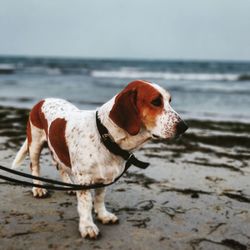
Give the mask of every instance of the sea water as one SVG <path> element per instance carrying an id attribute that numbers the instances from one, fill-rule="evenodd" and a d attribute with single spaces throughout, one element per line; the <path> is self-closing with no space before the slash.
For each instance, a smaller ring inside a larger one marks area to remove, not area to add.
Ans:
<path id="1" fill-rule="evenodd" d="M 6 57 L 0 57 L 0 105 L 7 106 L 31 108 L 36 102 L 45 97 L 57 97 L 67 99 L 82 109 L 94 109 L 109 99 L 117 93 L 131 81 L 138 79 L 144 79 L 159 84 L 168 90 L 172 96 L 172 106 L 184 117 L 190 119 L 207 119 L 211 120 L 250 121 L 250 62 L 229 62 L 207 61 L 164 61 L 142 60 L 119 60 L 56 58 Z"/>

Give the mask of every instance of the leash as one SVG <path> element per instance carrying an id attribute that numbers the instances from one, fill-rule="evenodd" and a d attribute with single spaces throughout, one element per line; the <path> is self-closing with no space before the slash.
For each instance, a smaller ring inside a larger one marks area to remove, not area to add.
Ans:
<path id="1" fill-rule="evenodd" d="M 110 152 L 121 157 L 126 161 L 127 161 L 126 164 L 133 165 L 142 169 L 146 169 L 149 165 L 149 164 L 150 163 L 141 161 L 136 158 L 133 153 L 131 153 L 128 151 L 121 149 L 119 145 L 113 141 L 113 140 L 107 128 L 102 124 L 98 115 L 98 110 L 96 113 L 96 123 L 98 131 L 101 137 L 101 141 Z"/>
<path id="2" fill-rule="evenodd" d="M 100 188 L 106 187 L 113 184 L 121 178 L 123 174 L 127 171 L 128 167 L 128 166 L 125 165 L 125 169 L 123 171 L 115 180 L 111 182 L 106 184 L 102 183 L 100 183 L 85 185 L 74 184 L 63 182 L 58 181 L 47 178 L 35 176 L 30 174 L 28 174 L 8 168 L 1 165 L 0 166 L 0 170 L 11 173 L 15 175 L 21 176 L 29 179 L 38 180 L 56 185 L 44 184 L 36 184 L 31 182 L 20 180 L 10 177 L 2 175 L 0 175 L 0 179 L 2 179 L 8 181 L 10 185 L 17 185 L 33 187 L 43 188 L 51 190 L 64 191 L 69 191 L 86 190 Z"/>
<path id="3" fill-rule="evenodd" d="M 108 130 L 101 122 L 98 116 L 98 112 L 96 112 L 96 122 L 97 128 L 101 138 L 101 141 L 110 152 L 123 158 L 126 162 L 125 167 L 122 173 L 111 182 L 106 184 L 102 183 L 83 185 L 68 183 L 55 180 L 47 178 L 41 177 L 36 176 L 18 171 L 0 165 L 0 170 L 11 173 L 11 174 L 24 177 L 29 179 L 43 181 L 50 184 L 37 184 L 30 182 L 13 178 L 8 176 L 0 175 L 0 179 L 8 181 L 10 185 L 19 185 L 33 187 L 43 188 L 51 190 L 63 191 L 67 191 L 86 190 L 106 187 L 111 185 L 119 180 L 132 164 L 133 165 L 143 169 L 147 168 L 149 165 L 149 163 L 138 160 L 134 155 L 128 151 L 121 149 L 119 145 L 114 142 Z"/>

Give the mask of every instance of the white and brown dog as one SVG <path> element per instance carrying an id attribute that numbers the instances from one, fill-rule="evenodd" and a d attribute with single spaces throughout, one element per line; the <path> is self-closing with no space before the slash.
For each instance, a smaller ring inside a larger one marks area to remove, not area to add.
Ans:
<path id="1" fill-rule="evenodd" d="M 31 170 L 33 175 L 39 176 L 39 159 L 42 148 L 46 141 L 52 153 L 54 161 L 58 164 L 61 175 L 64 182 L 73 182 L 79 184 L 108 183 L 112 182 L 115 178 L 121 174 L 125 166 L 125 160 L 119 156 L 112 154 L 102 143 L 96 125 L 96 110 L 90 111 L 80 110 L 69 102 L 59 99 L 49 98 L 41 101 L 34 106 L 30 113 L 27 125 L 27 138 L 18 153 L 13 163 L 13 167 L 18 166 L 29 152 L 31 163 Z M 133 151 L 152 138 L 172 139 L 183 133 L 188 129 L 186 125 L 175 111 L 170 106 L 171 97 L 169 93 L 159 86 L 155 84 L 140 80 L 132 82 L 122 91 L 110 100 L 97 109 L 101 123 L 107 128 L 113 140 L 124 150 Z M 82 237 L 96 238 L 99 231 L 92 218 L 92 197 L 91 193 L 88 189 L 87 191 L 77 191 L 78 206 L 78 210 L 80 218 L 79 225 L 79 229 Z M 95 189 L 94 207 L 98 219 L 103 223 L 115 223 L 119 219 L 114 214 L 107 211 L 104 204 L 105 188 Z M 32 190 L 34 197 L 41 197 L 45 196 L 47 192 L 45 189 L 34 187 Z M 39 180 L 34 182 L 40 184 Z"/>

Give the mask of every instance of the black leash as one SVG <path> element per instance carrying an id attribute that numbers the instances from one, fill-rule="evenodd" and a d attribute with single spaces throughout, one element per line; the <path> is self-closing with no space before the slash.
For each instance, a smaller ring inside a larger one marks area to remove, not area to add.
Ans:
<path id="1" fill-rule="evenodd" d="M 87 185 L 81 185 L 69 183 L 62 182 L 54 180 L 48 178 L 40 177 L 18 171 L 5 167 L 0 165 L 0 170 L 1 170 L 30 179 L 42 181 L 51 184 L 37 184 L 26 181 L 16 179 L 11 177 L 0 175 L 0 178 L 9 182 L 8 184 L 15 185 L 20 185 L 34 187 L 43 188 L 52 190 L 65 191 L 84 190 L 100 188 L 106 187 L 118 181 L 131 165 L 134 165 L 140 168 L 144 169 L 148 167 L 150 163 L 140 161 L 131 153 L 127 151 L 120 148 L 120 146 L 113 141 L 107 129 L 101 122 L 98 116 L 98 112 L 96 112 L 96 123 L 101 139 L 101 141 L 110 152 L 123 158 L 126 162 L 125 167 L 122 173 L 111 182 L 106 184 L 102 183 L 91 184 Z"/>
<path id="2" fill-rule="evenodd" d="M 127 170 L 126 165 L 124 170 L 115 180 L 110 183 L 105 184 L 103 183 L 99 183 L 86 185 L 82 185 L 74 184 L 63 182 L 58 181 L 47 178 L 39 177 L 11 169 L 0 165 L 0 169 L 4 171 L 9 172 L 13 174 L 25 177 L 25 178 L 38 180 L 49 183 L 56 184 L 56 187 L 55 185 L 43 184 L 37 184 L 26 181 L 16 179 L 11 177 L 0 175 L 0 179 L 2 179 L 8 181 L 10 185 L 18 185 L 34 187 L 49 189 L 51 190 L 64 191 L 84 190 L 100 188 L 106 187 L 113 184 L 114 183 L 119 180 L 122 176 Z"/>

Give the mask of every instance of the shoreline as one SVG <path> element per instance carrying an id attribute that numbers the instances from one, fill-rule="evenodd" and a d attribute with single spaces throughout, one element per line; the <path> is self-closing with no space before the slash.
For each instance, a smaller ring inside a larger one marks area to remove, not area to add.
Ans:
<path id="1" fill-rule="evenodd" d="M 117 225 L 102 225 L 97 222 L 102 234 L 101 238 L 95 241 L 81 239 L 78 230 L 78 217 L 75 197 L 67 195 L 63 192 L 50 192 L 50 196 L 46 199 L 36 199 L 32 197 L 29 188 L 11 186 L 0 180 L 0 196 L 2 200 L 0 204 L 0 238 L 1 246 L 5 249 L 64 249 L 192 249 L 209 249 L 213 248 L 226 249 L 250 249 L 250 186 L 249 182 L 250 168 L 250 141 L 249 136 L 250 124 L 246 123 L 202 121 L 198 120 L 189 120 L 190 131 L 179 140 L 169 143 L 162 141 L 148 143 L 136 153 L 142 160 L 150 161 L 151 165 L 147 170 L 138 170 L 133 168 L 117 183 L 108 188 L 107 197 L 107 207 L 118 215 L 121 222 Z M 29 110 L 4 107 L 0 107 L 0 160 L 2 165 L 9 166 L 25 136 L 25 126 Z M 41 162 L 43 176 L 58 179 L 58 173 L 52 166 L 50 156 L 45 149 Z M 29 172 L 28 157 L 19 170 Z"/>

